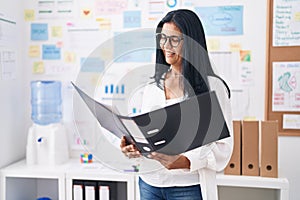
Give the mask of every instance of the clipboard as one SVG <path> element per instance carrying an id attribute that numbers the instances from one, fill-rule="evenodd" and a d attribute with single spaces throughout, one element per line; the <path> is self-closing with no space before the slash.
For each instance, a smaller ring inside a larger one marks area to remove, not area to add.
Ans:
<path id="1" fill-rule="evenodd" d="M 101 126 L 120 138 L 123 136 L 131 143 L 135 144 L 141 154 L 146 155 L 152 152 L 157 152 L 169 155 L 177 155 L 215 141 L 230 137 L 230 133 L 217 98 L 215 91 L 211 91 L 200 95 L 194 96 L 181 102 L 174 104 L 146 113 L 141 114 L 134 116 L 127 116 L 119 115 L 117 111 L 110 106 L 99 103 L 85 93 L 72 82 L 73 86 L 96 118 Z"/>

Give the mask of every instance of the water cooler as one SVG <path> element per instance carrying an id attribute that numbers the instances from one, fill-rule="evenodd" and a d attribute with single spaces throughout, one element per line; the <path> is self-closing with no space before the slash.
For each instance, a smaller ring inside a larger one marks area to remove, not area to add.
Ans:
<path id="1" fill-rule="evenodd" d="M 33 122 L 32 126 L 29 128 L 27 141 L 26 154 L 26 161 L 28 165 L 54 165 L 61 164 L 65 162 L 69 159 L 69 152 L 67 136 L 66 130 L 62 122 L 62 109 L 61 86 L 61 82 L 57 81 L 31 81 L 31 108 L 32 106 L 31 118 Z"/>

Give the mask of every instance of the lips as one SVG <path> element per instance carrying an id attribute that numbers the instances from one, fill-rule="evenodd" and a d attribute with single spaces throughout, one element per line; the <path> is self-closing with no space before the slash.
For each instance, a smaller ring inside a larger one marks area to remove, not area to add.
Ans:
<path id="1" fill-rule="evenodd" d="M 172 57 L 176 54 L 174 52 L 166 51 L 165 52 L 165 56 L 168 57 Z"/>

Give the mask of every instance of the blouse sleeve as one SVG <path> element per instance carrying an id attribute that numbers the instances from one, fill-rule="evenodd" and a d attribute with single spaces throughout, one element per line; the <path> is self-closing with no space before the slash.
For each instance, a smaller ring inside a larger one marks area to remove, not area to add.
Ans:
<path id="1" fill-rule="evenodd" d="M 232 153 L 233 145 L 232 122 L 231 111 L 231 107 L 230 102 L 227 96 L 226 88 L 220 80 L 216 78 L 211 78 L 209 81 L 211 89 L 212 90 L 216 91 L 217 96 L 226 122 L 230 132 L 231 136 L 195 149 L 184 153 L 183 155 L 187 157 L 190 161 L 191 165 L 190 166 L 190 171 L 200 170 L 198 169 L 206 168 L 217 171 L 221 171 L 225 168 L 229 161 Z"/>

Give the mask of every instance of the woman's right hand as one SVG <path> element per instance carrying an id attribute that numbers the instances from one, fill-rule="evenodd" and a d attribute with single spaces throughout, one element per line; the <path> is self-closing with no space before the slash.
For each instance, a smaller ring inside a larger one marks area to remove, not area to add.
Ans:
<path id="1" fill-rule="evenodd" d="M 121 143 L 120 146 L 122 153 L 124 153 L 125 156 L 129 158 L 137 158 L 141 156 L 141 154 L 138 150 L 134 144 L 127 145 L 126 139 L 124 135 L 121 139 Z"/>

